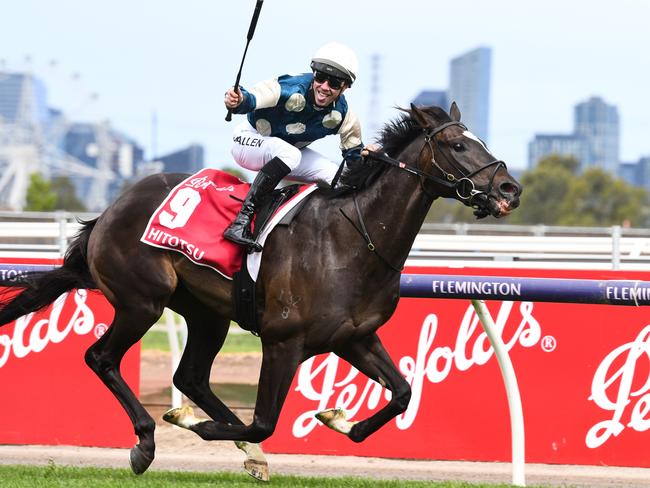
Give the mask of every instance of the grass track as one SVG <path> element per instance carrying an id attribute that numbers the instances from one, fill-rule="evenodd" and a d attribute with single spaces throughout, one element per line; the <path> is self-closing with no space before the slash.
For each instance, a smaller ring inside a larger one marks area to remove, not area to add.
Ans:
<path id="1" fill-rule="evenodd" d="M 261 352 L 261 343 L 259 338 L 249 333 L 229 333 L 220 353 L 240 353 Z M 142 339 L 142 348 L 148 350 L 155 349 L 153 350 L 170 351 L 169 341 L 166 331 L 156 330 L 149 330 Z"/>
<path id="2" fill-rule="evenodd" d="M 41 488 L 45 487 L 106 488 L 164 488 L 177 486 L 184 488 L 206 487 L 215 488 L 261 488 L 265 487 L 288 488 L 405 488 L 505 488 L 512 485 L 498 484 L 474 484 L 462 482 L 438 482 L 363 479 L 350 477 L 340 478 L 327 478 L 284 476 L 273 476 L 270 483 L 261 483 L 244 474 L 226 473 L 202 473 L 167 471 L 152 471 L 137 477 L 128 469 L 62 467 L 52 463 L 47 466 L 0 466 L 0 487 L 5 488 Z"/>

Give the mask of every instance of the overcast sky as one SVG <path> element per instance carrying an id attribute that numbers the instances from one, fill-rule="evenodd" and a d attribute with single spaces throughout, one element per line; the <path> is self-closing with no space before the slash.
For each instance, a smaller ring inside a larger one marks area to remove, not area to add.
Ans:
<path id="1" fill-rule="evenodd" d="M 621 156 L 625 162 L 650 154 L 650 2 L 643 0 L 543 0 L 438 1 L 428 0 L 318 2 L 311 0 L 266 0 L 244 67 L 243 86 L 282 74 L 308 71 L 310 57 L 321 44 L 334 40 L 348 44 L 357 52 L 361 65 L 357 83 L 345 95 L 365 125 L 364 142 L 370 142 L 370 56 L 381 55 L 378 115 L 382 123 L 396 116 L 394 105 L 405 105 L 422 89 L 447 89 L 450 59 L 481 45 L 492 48 L 492 79 L 489 144 L 494 154 L 516 169 L 527 165 L 527 144 L 535 133 L 569 133 L 572 129 L 573 105 L 595 95 L 618 107 L 622 127 Z M 235 79 L 255 1 L 177 0 L 116 0 L 100 2 L 91 0 L 0 0 L 0 68 L 16 71 L 31 70 L 48 84 L 50 105 L 62 108 L 75 120 L 110 120 L 114 127 L 135 138 L 151 156 L 154 137 L 152 114 L 157 113 L 157 151 L 159 155 L 197 141 L 206 147 L 206 165 L 214 167 L 231 166 L 229 152 L 231 125 L 225 122 L 222 94 Z M 331 137 L 328 143 L 316 146 L 336 161 L 340 157 L 337 138 Z"/>

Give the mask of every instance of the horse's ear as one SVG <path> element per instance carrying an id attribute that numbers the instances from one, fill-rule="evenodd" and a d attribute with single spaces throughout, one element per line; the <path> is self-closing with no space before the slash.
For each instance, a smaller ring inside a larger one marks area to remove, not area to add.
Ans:
<path id="1" fill-rule="evenodd" d="M 450 116 L 453 121 L 459 122 L 461 118 L 461 115 L 460 110 L 458 106 L 454 100 L 451 105 L 450 112 Z"/>
<path id="2" fill-rule="evenodd" d="M 410 113 L 420 127 L 425 128 L 431 127 L 431 123 L 426 114 L 416 106 L 412 102 L 410 105 L 411 108 Z"/>

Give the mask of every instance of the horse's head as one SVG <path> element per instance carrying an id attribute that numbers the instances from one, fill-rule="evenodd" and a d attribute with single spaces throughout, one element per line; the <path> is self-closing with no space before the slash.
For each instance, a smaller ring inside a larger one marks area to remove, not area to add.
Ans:
<path id="1" fill-rule="evenodd" d="M 469 131 L 460 121 L 461 116 L 459 108 L 454 101 L 449 114 L 436 107 L 420 108 L 413 105 L 406 111 L 410 116 L 423 130 L 423 135 L 414 140 L 409 149 L 409 160 L 418 162 L 418 167 L 430 176 L 423 184 L 427 191 L 443 196 L 454 198 L 475 209 L 475 214 L 479 219 L 490 214 L 498 218 L 506 215 L 519 206 L 519 198 L 522 191 L 521 185 L 510 175 L 504 162 L 495 158 L 480 139 Z"/>

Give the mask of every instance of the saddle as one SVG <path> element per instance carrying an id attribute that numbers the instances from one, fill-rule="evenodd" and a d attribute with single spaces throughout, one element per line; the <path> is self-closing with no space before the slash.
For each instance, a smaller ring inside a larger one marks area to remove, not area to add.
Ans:
<path id="1" fill-rule="evenodd" d="M 249 331 L 259 337 L 259 325 L 257 321 L 255 283 L 248 271 L 247 260 L 250 254 L 244 252 L 240 270 L 233 275 L 233 287 L 232 292 L 235 314 L 235 320 L 242 329 Z M 275 190 L 259 203 L 259 210 L 256 215 L 253 235 L 256 240 L 268 225 L 269 221 L 282 204 L 286 202 L 298 193 L 300 185 L 294 184 Z M 277 226 L 288 226 L 299 213 L 308 199 L 303 199 L 283 217 Z"/>

